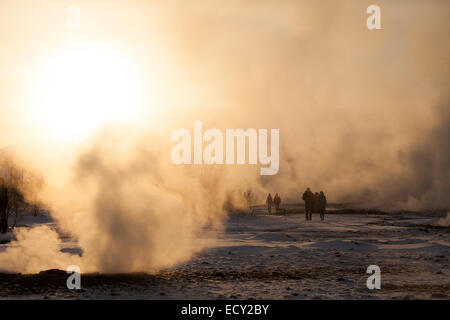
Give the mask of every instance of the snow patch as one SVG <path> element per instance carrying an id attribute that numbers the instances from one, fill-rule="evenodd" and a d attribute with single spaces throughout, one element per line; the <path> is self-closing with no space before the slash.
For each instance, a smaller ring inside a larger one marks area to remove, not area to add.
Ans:
<path id="1" fill-rule="evenodd" d="M 448 212 L 446 216 L 446 217 L 439 219 L 437 223 L 436 224 L 437 226 L 446 227 L 450 227 L 450 212 Z"/>

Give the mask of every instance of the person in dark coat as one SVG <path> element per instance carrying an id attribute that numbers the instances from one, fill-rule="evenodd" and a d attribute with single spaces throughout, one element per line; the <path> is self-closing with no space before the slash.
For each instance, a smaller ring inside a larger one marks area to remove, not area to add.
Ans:
<path id="1" fill-rule="evenodd" d="M 266 203 L 268 207 L 268 213 L 271 214 L 271 209 L 273 202 L 272 198 L 270 192 L 266 200 Z"/>
<path id="2" fill-rule="evenodd" d="M 323 221 L 324 219 L 327 203 L 327 201 L 326 196 L 325 196 L 323 191 L 320 191 L 319 198 L 319 211 L 321 220 Z"/>
<path id="3" fill-rule="evenodd" d="M 320 211 L 320 194 L 317 192 L 315 192 L 314 195 L 314 207 L 313 212 L 315 213 L 319 213 Z"/>
<path id="4" fill-rule="evenodd" d="M 279 196 L 277 192 L 273 200 L 276 210 L 277 213 L 279 213 L 279 208 L 281 201 L 281 200 Z"/>
<path id="5" fill-rule="evenodd" d="M 302 199 L 305 203 L 305 214 L 306 220 L 311 220 L 312 216 L 312 213 L 314 205 L 314 195 L 310 189 L 309 186 L 303 194 Z"/>

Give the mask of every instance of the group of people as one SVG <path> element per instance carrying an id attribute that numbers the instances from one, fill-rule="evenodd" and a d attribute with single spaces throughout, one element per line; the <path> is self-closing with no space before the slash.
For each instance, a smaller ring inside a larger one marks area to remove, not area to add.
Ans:
<path id="1" fill-rule="evenodd" d="M 277 192 L 272 200 L 272 197 L 270 193 L 269 194 L 266 200 L 266 204 L 268 205 L 268 213 L 271 214 L 271 211 L 272 205 L 275 205 L 276 213 L 278 213 L 280 209 L 279 207 L 281 203 L 281 200 Z"/>
<path id="2" fill-rule="evenodd" d="M 326 209 L 327 201 L 326 197 L 323 191 L 313 193 L 308 186 L 301 199 L 305 201 L 305 212 L 306 220 L 312 220 L 312 212 L 319 213 L 322 221 L 324 220 L 325 213 Z"/>
<path id="3" fill-rule="evenodd" d="M 312 220 L 312 213 L 319 213 L 322 221 L 324 220 L 327 203 L 326 197 L 323 191 L 313 193 L 308 186 L 301 199 L 305 202 L 305 212 L 306 220 Z M 280 209 L 281 200 L 277 192 L 273 200 L 270 192 L 266 200 L 266 203 L 268 207 L 268 213 L 271 214 L 272 206 L 275 205 L 276 213 L 279 213 Z"/>

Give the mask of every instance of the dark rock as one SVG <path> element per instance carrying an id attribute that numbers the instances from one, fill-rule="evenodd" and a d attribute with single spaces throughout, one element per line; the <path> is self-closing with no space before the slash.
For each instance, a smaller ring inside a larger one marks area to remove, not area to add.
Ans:
<path id="1" fill-rule="evenodd" d="M 432 298 L 436 298 L 441 299 L 448 298 L 448 295 L 444 293 L 433 293 L 431 296 Z"/>
<path id="2" fill-rule="evenodd" d="M 67 275 L 66 271 L 61 270 L 57 269 L 49 269 L 51 270 L 47 270 L 39 272 L 39 275 L 48 276 L 59 276 L 63 275 L 65 276 Z"/>

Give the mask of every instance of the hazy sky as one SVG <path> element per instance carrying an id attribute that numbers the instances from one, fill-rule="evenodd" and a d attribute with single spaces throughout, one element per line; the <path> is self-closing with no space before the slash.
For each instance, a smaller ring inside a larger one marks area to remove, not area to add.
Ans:
<path id="1" fill-rule="evenodd" d="M 46 144 L 66 129 L 76 126 L 92 115 L 92 108 L 80 109 L 76 118 L 71 111 L 64 117 L 68 105 L 86 105 L 86 99 L 74 98 L 68 102 L 63 98 L 78 93 L 62 91 L 60 99 L 53 99 L 53 92 L 61 91 L 59 86 L 48 86 L 48 73 L 41 67 L 73 46 L 87 47 L 100 46 L 118 56 L 111 64 L 130 62 L 133 66 L 131 73 L 139 79 L 131 87 L 140 89 L 128 95 L 137 99 L 126 107 L 138 110 L 132 126 L 158 131 L 169 145 L 170 132 L 179 126 L 191 128 L 194 120 L 203 120 L 206 127 L 227 128 L 280 128 L 280 174 L 269 179 L 251 178 L 263 186 L 270 185 L 292 198 L 307 184 L 316 189 L 327 189 L 332 199 L 341 200 L 361 199 L 399 202 L 419 201 L 425 190 L 405 190 L 405 186 L 398 187 L 398 179 L 421 186 L 422 177 L 417 171 L 443 176 L 442 160 L 435 160 L 436 151 L 431 152 L 429 163 L 417 160 L 417 153 L 430 143 L 447 143 L 447 136 L 437 137 L 435 132 L 445 117 L 448 105 L 449 19 L 449 1 L 378 1 L 382 16 L 382 31 L 366 29 L 366 9 L 373 1 L 242 1 L 15 1 L 3 0 L 0 4 L 0 145 L 31 144 Z M 43 112 L 38 116 L 29 110 L 41 99 L 62 107 L 54 118 Z M 79 6 L 81 12 L 80 29 L 67 28 L 67 8 L 71 3 Z M 432 177 L 426 188 L 440 188 Z M 64 71 L 52 81 L 64 83 Z M 96 56 L 89 62 L 95 66 L 102 56 Z M 431 166 L 437 169 L 417 169 L 417 165 Z M 93 75 L 86 64 L 86 80 Z M 115 100 L 113 85 L 109 99 Z M 91 127 L 83 139 L 95 132 Z M 441 196 L 439 205 L 447 205 Z M 93 121 L 93 127 L 104 123 Z"/>
<path id="2" fill-rule="evenodd" d="M 232 1 L 193 1 L 0 0 L 0 147 L 17 146 L 23 164 L 39 173 L 47 180 L 41 198 L 49 205 L 60 226 L 78 239 L 84 258 L 59 252 L 57 232 L 44 227 L 19 232 L 18 238 L 31 240 L 3 253 L 0 269 L 31 272 L 78 263 L 86 271 L 126 272 L 155 270 L 185 261 L 204 246 L 192 241 L 205 226 L 221 227 L 228 203 L 242 204 L 242 191 L 251 188 L 261 204 L 268 192 L 280 194 L 283 202 L 300 202 L 300 194 L 308 185 L 315 191 L 324 190 L 329 201 L 358 202 L 365 206 L 393 209 L 430 209 L 450 207 L 450 117 L 449 76 L 450 2 L 446 0 L 361 1 L 357 0 L 302 1 L 274 0 Z M 206 128 L 280 129 L 280 169 L 278 175 L 262 177 L 255 166 L 175 166 L 171 161 L 171 132 L 180 127 L 192 130 L 193 120 L 201 120 Z M 381 7 L 382 30 L 368 30 L 366 8 L 376 3 Z M 73 4 L 80 8 L 80 29 L 69 29 L 67 7 Z M 46 249 L 29 259 L 22 259 L 37 247 Z"/>

